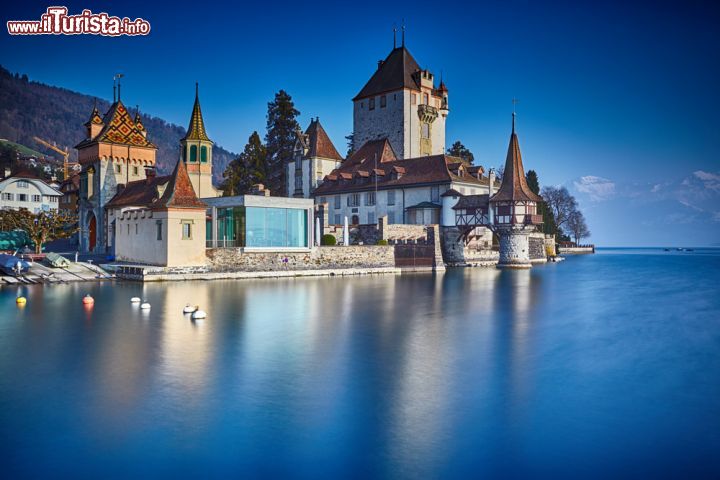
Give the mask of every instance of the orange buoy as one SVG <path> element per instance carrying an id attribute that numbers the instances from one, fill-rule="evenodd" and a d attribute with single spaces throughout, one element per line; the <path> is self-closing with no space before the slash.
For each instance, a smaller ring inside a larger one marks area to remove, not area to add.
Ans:
<path id="1" fill-rule="evenodd" d="M 88 294 L 82 299 L 83 304 L 88 305 L 90 305 L 94 304 L 94 299 Z"/>

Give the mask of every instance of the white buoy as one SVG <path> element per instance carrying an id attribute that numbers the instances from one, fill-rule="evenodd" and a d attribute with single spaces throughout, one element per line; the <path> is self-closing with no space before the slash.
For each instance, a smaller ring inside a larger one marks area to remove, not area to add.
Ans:
<path id="1" fill-rule="evenodd" d="M 132 297 L 130 301 L 134 304 L 137 303 L 141 303 L 141 298 L 137 297 Z"/>
<path id="2" fill-rule="evenodd" d="M 183 308 L 183 313 L 186 314 L 195 312 L 198 308 L 197 306 L 195 307 L 189 305 L 189 304 L 185 304 L 187 305 Z"/>
<path id="3" fill-rule="evenodd" d="M 193 320 L 200 319 L 205 319 L 207 315 L 205 311 L 201 310 L 197 309 L 199 310 L 195 310 L 192 314 L 191 317 Z"/>
<path id="4" fill-rule="evenodd" d="M 151 308 L 151 304 L 147 302 L 143 302 L 142 304 L 141 302 L 140 308 L 144 310 L 147 310 Z"/>

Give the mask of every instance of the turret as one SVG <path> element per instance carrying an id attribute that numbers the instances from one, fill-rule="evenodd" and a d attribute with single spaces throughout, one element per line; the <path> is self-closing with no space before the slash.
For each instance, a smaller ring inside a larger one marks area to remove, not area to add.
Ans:
<path id="1" fill-rule="evenodd" d="M 101 117 L 97 108 L 97 101 L 95 101 L 94 107 L 88 120 L 84 125 L 86 127 L 86 131 L 87 139 L 92 140 L 103 130 L 104 124 L 102 117 Z"/>
<path id="2" fill-rule="evenodd" d="M 213 197 L 218 196 L 218 191 L 212 186 L 212 151 L 213 143 L 209 138 L 206 132 L 199 100 L 198 85 L 196 82 L 195 100 L 187 132 L 180 142 L 181 146 L 181 160 L 185 163 L 187 172 L 198 197 Z"/>

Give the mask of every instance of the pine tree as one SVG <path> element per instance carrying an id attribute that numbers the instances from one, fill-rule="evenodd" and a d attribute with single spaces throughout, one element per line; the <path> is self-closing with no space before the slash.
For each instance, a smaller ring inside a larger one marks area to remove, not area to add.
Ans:
<path id="1" fill-rule="evenodd" d="M 461 158 L 465 162 L 469 165 L 472 165 L 474 161 L 474 156 L 471 151 L 464 146 L 460 141 L 455 141 L 451 147 L 447 149 L 447 154 L 453 156 Z"/>
<path id="2" fill-rule="evenodd" d="M 543 233 L 553 235 L 557 234 L 558 230 L 555 221 L 552 209 L 549 208 L 545 202 L 539 202 L 537 205 L 537 210 L 538 214 L 543 216 L 543 222 L 542 229 Z M 537 173 L 533 170 L 529 170 L 526 174 L 526 179 L 528 186 L 532 192 L 539 195 L 540 193 L 540 187 Z"/>
<path id="3" fill-rule="evenodd" d="M 258 134 L 255 130 L 249 138 L 243 152 L 240 156 L 232 161 L 228 166 L 223 174 L 224 180 L 222 187 L 224 196 L 232 196 L 246 194 L 254 184 L 265 182 L 267 173 L 267 152 L 266 148 L 262 143 Z"/>
<path id="4" fill-rule="evenodd" d="M 291 96 L 285 90 L 281 90 L 276 94 L 273 102 L 268 103 L 267 124 L 267 133 L 265 138 L 267 153 L 267 183 L 272 195 L 284 197 L 287 193 L 287 180 L 286 176 L 287 164 L 293 159 L 293 150 L 296 137 L 296 132 L 300 127 L 295 118 L 301 114 L 294 106 Z"/>

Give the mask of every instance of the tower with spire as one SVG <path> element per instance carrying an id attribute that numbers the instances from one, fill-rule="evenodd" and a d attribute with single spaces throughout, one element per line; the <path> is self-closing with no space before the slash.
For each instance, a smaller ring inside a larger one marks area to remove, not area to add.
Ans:
<path id="1" fill-rule="evenodd" d="M 377 70 L 354 98 L 353 129 L 355 151 L 367 142 L 387 138 L 399 159 L 441 154 L 445 153 L 445 129 L 446 119 L 449 112 L 448 90 L 442 79 L 436 87 L 434 74 L 428 70 L 421 68 L 405 46 L 405 30 L 403 25 L 401 46 L 397 46 L 394 38 L 393 48 L 385 59 L 378 61 Z"/>
<path id="2" fill-rule="evenodd" d="M 209 138 L 206 132 L 199 99 L 198 84 L 195 84 L 195 99 L 187 132 L 180 142 L 181 150 L 181 160 L 185 165 L 193 187 L 198 197 L 217 197 L 222 193 L 212 185 L 212 163 L 213 143 Z"/>
<path id="3" fill-rule="evenodd" d="M 516 115 L 513 111 L 512 118 L 512 129 L 501 186 L 497 192 L 489 199 L 490 205 L 489 211 L 491 227 L 496 231 L 500 239 L 500 255 L 498 267 L 513 268 L 530 268 L 529 236 L 542 222 L 542 215 L 537 215 L 537 203 L 543 201 L 542 197 L 532 192 L 527 183 L 518 140 L 515 128 L 515 119 Z"/>

